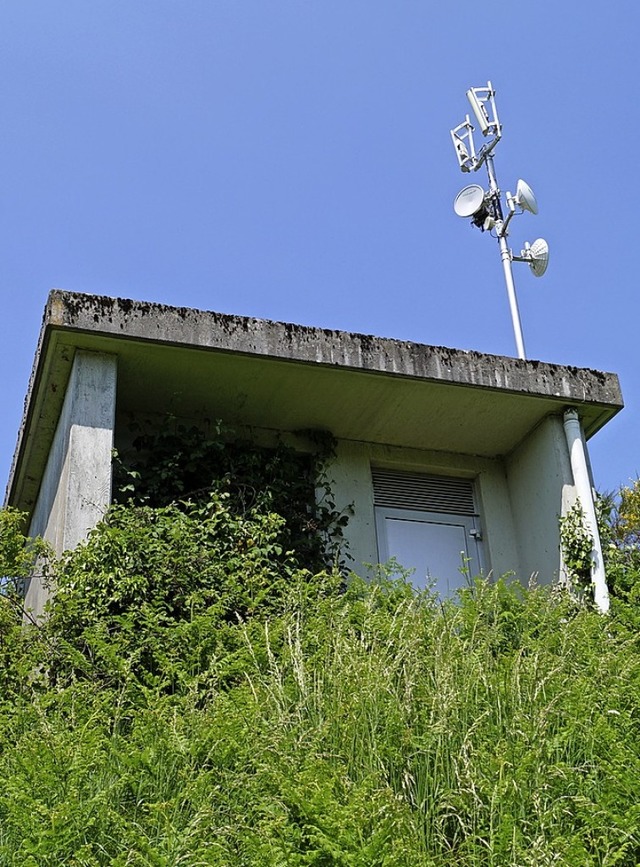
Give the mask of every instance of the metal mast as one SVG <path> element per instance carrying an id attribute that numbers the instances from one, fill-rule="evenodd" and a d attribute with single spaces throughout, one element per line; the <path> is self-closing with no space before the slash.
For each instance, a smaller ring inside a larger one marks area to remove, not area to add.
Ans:
<path id="1" fill-rule="evenodd" d="M 512 261 L 527 261 L 535 276 L 542 276 L 546 270 L 549 256 L 548 246 L 543 239 L 538 239 L 531 245 L 526 242 L 519 256 L 514 255 L 507 242 L 510 222 L 514 215 L 526 210 L 534 214 L 538 211 L 535 194 L 523 180 L 518 181 L 515 195 L 507 192 L 505 198 L 508 213 L 505 219 L 500 192 L 495 172 L 493 152 L 502 135 L 502 128 L 498 118 L 495 100 L 495 92 L 489 80 L 486 87 L 470 88 L 466 95 L 482 135 L 488 139 L 477 153 L 473 136 L 475 129 L 468 114 L 463 122 L 450 131 L 460 168 L 465 173 L 478 171 L 482 164 L 486 166 L 488 178 L 488 191 L 476 184 L 465 187 L 455 199 L 454 210 L 460 217 L 470 217 L 473 225 L 497 238 L 503 267 L 518 357 L 525 360 L 526 355 L 515 286 L 512 270 Z"/>

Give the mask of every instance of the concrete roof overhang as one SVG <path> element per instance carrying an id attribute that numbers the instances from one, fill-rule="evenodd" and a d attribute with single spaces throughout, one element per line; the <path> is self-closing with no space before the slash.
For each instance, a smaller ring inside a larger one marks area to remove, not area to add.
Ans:
<path id="1" fill-rule="evenodd" d="M 127 300 L 54 290 L 48 298 L 5 502 L 29 512 L 34 506 L 76 349 L 116 354 L 118 358 L 117 413 L 164 411 L 189 418 L 220 418 L 230 423 L 291 431 L 313 428 L 329 430 L 337 438 L 490 457 L 508 455 L 543 418 L 571 407 L 578 409 L 588 438 L 624 406 L 616 374 L 342 332 Z"/>

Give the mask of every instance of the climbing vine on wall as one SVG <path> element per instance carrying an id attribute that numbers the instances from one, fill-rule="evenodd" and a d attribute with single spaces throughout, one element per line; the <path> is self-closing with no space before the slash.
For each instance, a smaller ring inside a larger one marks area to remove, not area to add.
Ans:
<path id="1" fill-rule="evenodd" d="M 590 586 L 593 561 L 592 553 L 593 549 L 593 538 L 586 526 L 583 510 L 578 500 L 568 511 L 566 515 L 560 518 L 560 533 L 563 563 L 569 580 L 574 587 L 584 590 Z"/>
<path id="2" fill-rule="evenodd" d="M 349 510 L 338 511 L 327 470 L 335 449 L 335 441 L 327 431 L 300 431 L 309 449 L 301 452 L 281 442 L 271 448 L 239 436 L 218 421 L 206 429 L 187 425 L 169 415 L 160 425 L 132 422 L 133 439 L 130 447 L 114 456 L 114 489 L 116 501 L 161 507 L 173 503 L 203 503 L 214 493 L 225 493 L 232 513 L 244 516 L 258 513 L 275 512 L 285 520 L 287 540 L 302 566 L 313 570 L 336 565 L 344 567 L 346 558 L 344 530 L 349 518 Z"/>

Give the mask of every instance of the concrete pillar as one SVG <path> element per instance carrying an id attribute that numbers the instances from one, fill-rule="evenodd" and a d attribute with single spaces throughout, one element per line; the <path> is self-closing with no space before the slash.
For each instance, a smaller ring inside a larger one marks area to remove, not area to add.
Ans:
<path id="1" fill-rule="evenodd" d="M 49 542 L 58 554 L 75 547 L 99 521 L 111 501 L 111 465 L 115 416 L 117 360 L 114 355 L 82 351 L 77 351 L 74 360 L 60 416 L 54 436 L 29 530 L 31 536 L 39 535 Z M 39 578 L 35 577 L 29 580 L 24 605 L 37 616 L 41 614 L 48 595 Z"/>
<path id="2" fill-rule="evenodd" d="M 348 545 L 348 567 L 364 578 L 370 573 L 370 566 L 378 562 L 375 527 L 375 521 L 370 461 L 370 449 L 367 444 L 342 440 L 338 442 L 335 457 L 328 468 L 327 472 L 337 511 L 351 514 L 345 532 L 345 539 Z"/>
<path id="3" fill-rule="evenodd" d="M 509 489 L 503 463 L 498 461 L 485 461 L 476 478 L 476 497 L 479 501 L 484 553 L 485 572 L 491 571 L 494 578 L 513 575 L 521 576 L 521 571 L 514 519 L 510 504 Z"/>
<path id="4" fill-rule="evenodd" d="M 530 433 L 506 461 L 509 495 L 519 554 L 521 577 L 526 583 L 534 575 L 543 585 L 559 579 L 561 567 L 559 518 L 575 500 L 574 481 L 561 417 L 549 416 Z"/>

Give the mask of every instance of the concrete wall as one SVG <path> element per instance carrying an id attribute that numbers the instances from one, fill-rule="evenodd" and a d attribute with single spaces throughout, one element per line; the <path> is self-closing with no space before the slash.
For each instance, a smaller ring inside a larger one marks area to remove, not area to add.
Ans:
<path id="1" fill-rule="evenodd" d="M 551 416 L 543 420 L 507 458 L 488 458 L 339 439 L 335 457 L 328 472 L 338 510 L 353 510 L 346 532 L 353 570 L 366 576 L 371 571 L 367 564 L 377 564 L 378 557 L 371 467 L 473 478 L 483 537 L 482 545 L 485 572 L 497 575 L 514 574 L 526 582 L 535 573 L 544 584 L 559 576 L 560 564 L 558 517 L 575 501 L 575 491 L 561 417 Z M 98 520 L 110 497 L 110 453 L 112 448 L 116 365 L 114 357 L 97 354 L 78 353 L 31 530 L 48 538 L 58 551 L 73 547 Z M 254 428 L 246 432 L 265 445 L 277 439 L 276 432 Z M 300 447 L 297 436 L 291 435 L 291 446 Z"/>
<path id="2" fill-rule="evenodd" d="M 111 499 L 111 459 L 115 413 L 117 360 L 115 356 L 78 350 L 75 356 L 61 412 L 29 529 L 30 536 L 41 536 L 50 543 L 58 554 L 75 547 L 99 521 Z M 27 586 L 25 604 L 36 616 L 41 614 L 48 594 L 39 577 L 32 577 Z"/>
<path id="3" fill-rule="evenodd" d="M 521 567 L 521 577 L 526 580 L 535 574 L 541 583 L 548 583 L 559 578 L 561 566 L 559 526 L 559 519 L 575 501 L 576 496 L 567 445 L 561 416 L 550 416 L 534 429 L 507 460 L 506 465 L 509 494 Z"/>
<path id="4" fill-rule="evenodd" d="M 473 478 L 483 534 L 484 570 L 496 576 L 512 573 L 525 583 L 535 576 L 540 583 L 549 583 L 561 577 L 559 519 L 575 502 L 576 494 L 561 416 L 550 416 L 534 429 L 508 458 L 488 459 L 471 456 L 380 446 L 375 444 L 340 441 L 329 475 L 333 482 L 336 504 L 341 509 L 356 505 L 346 532 L 354 571 L 364 575 L 369 570 L 362 564 L 374 564 L 378 561 L 371 465 L 393 469 Z"/>
<path id="5" fill-rule="evenodd" d="M 327 471 L 337 509 L 351 515 L 345 533 L 349 545 L 350 567 L 359 574 L 366 575 L 371 571 L 365 564 L 376 565 L 378 558 L 371 466 L 449 476 L 462 476 L 474 480 L 483 538 L 482 545 L 485 571 L 498 575 L 521 572 L 516 533 L 511 507 L 510 492 L 503 460 L 425 450 L 394 447 L 344 439 L 337 441 L 336 455 Z M 313 448 L 311 441 L 305 444 L 304 437 L 258 428 L 242 429 L 243 436 L 265 446 L 275 446 L 279 440 L 294 448 Z M 118 448 L 126 451 L 125 424 L 120 424 Z M 198 419 L 182 419 L 185 424 L 198 424 Z M 156 419 L 161 425 L 162 416 Z"/>
<path id="6" fill-rule="evenodd" d="M 483 550 L 485 571 L 500 575 L 511 572 L 521 573 L 515 526 L 512 519 L 507 479 L 502 461 L 471 456 L 400 448 L 360 442 L 339 441 L 335 459 L 328 472 L 333 487 L 337 509 L 355 508 L 346 530 L 353 571 L 365 576 L 369 571 L 366 564 L 374 564 L 378 562 L 371 466 L 408 471 L 474 478 L 483 534 Z"/>

